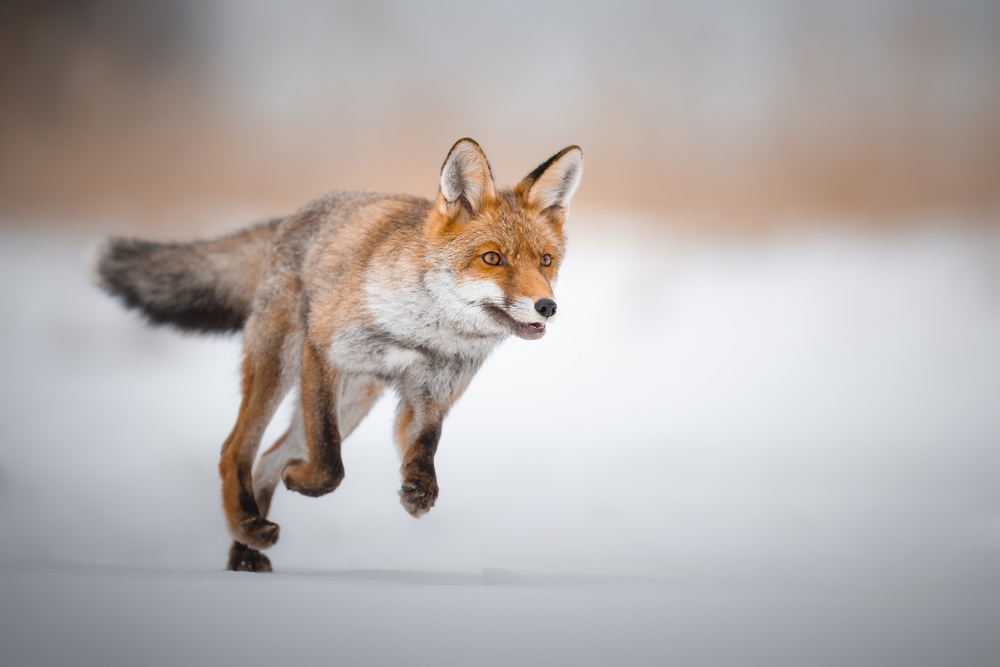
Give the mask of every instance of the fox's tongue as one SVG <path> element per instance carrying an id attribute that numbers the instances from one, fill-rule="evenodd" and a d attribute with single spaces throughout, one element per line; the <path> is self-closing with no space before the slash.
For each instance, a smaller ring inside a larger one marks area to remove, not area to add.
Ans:
<path id="1" fill-rule="evenodd" d="M 537 322 L 525 324 L 529 328 L 538 331 L 544 330 L 546 324 Z"/>

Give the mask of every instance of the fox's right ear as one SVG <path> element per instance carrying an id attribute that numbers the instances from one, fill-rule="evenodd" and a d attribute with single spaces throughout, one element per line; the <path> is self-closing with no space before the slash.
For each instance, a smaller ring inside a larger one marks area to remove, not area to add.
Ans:
<path id="1" fill-rule="evenodd" d="M 491 168 L 485 155 L 478 143 L 471 139 L 465 138 L 458 141 L 449 152 L 441 170 L 439 208 L 442 214 L 447 214 L 456 204 L 471 215 L 478 213 L 484 202 L 496 195 Z"/>

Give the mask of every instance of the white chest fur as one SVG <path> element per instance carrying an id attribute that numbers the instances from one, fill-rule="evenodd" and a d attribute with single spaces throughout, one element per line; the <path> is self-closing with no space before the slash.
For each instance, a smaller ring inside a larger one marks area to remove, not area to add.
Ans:
<path id="1" fill-rule="evenodd" d="M 350 375 L 370 376 L 399 389 L 414 389 L 440 400 L 445 399 L 467 383 L 480 367 L 493 345 L 484 345 L 482 341 L 462 349 L 445 349 L 427 346 L 411 339 L 401 339 L 379 328 L 359 324 L 346 327 L 337 334 L 330 349 L 331 360 L 338 369 Z"/>
<path id="2" fill-rule="evenodd" d="M 507 333 L 483 308 L 484 301 L 497 298 L 498 287 L 488 291 L 482 285 L 461 289 L 449 271 L 445 270 L 418 275 L 407 275 L 381 268 L 368 274 L 365 287 L 365 298 L 357 317 L 337 332 L 330 349 L 331 360 L 338 368 L 349 373 L 370 375 L 392 386 L 418 388 L 432 395 L 443 398 L 468 382 L 494 347 Z"/>

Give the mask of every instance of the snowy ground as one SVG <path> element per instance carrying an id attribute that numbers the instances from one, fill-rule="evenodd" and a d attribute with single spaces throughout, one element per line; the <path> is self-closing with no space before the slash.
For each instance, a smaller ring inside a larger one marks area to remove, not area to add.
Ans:
<path id="1" fill-rule="evenodd" d="M 271 513 L 283 536 L 270 555 L 277 571 L 272 576 L 221 573 L 229 541 L 222 526 L 216 462 L 238 407 L 238 340 L 189 338 L 145 327 L 86 283 L 78 262 L 83 239 L 0 228 L 0 659 L 3 665 L 267 664 L 304 659 L 340 664 L 489 665 L 539 664 L 994 665 L 1000 655 L 1000 325 L 1000 236 L 995 232 L 922 231 L 879 237 L 821 232 L 749 242 L 693 242 L 665 236 L 622 235 L 623 221 L 611 219 L 574 237 L 557 292 L 561 315 L 541 342 L 510 341 L 490 360 L 446 422 L 437 460 L 441 497 L 431 513 L 415 522 L 398 504 L 398 463 L 390 439 L 392 397 L 384 399 L 345 445 L 346 480 L 334 495 L 314 500 L 279 490 Z M 284 413 L 267 438 L 281 433 Z"/>

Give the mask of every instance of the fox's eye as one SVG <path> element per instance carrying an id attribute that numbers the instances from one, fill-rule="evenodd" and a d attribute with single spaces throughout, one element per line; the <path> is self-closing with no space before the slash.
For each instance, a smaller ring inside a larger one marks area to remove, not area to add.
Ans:
<path id="1" fill-rule="evenodd" d="M 482 258 L 485 263 L 492 266 L 496 266 L 501 264 L 503 260 L 501 256 L 497 252 L 490 251 L 482 255 Z"/>
<path id="2" fill-rule="evenodd" d="M 552 258 L 550 254 L 543 254 L 540 261 L 542 266 L 546 266 L 546 267 L 550 266 L 552 262 Z"/>

